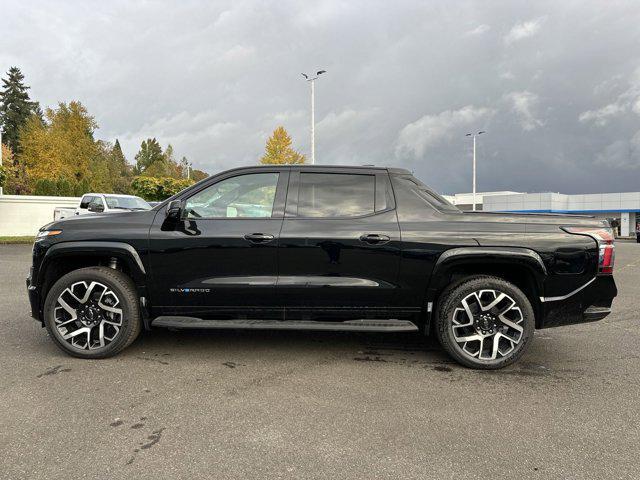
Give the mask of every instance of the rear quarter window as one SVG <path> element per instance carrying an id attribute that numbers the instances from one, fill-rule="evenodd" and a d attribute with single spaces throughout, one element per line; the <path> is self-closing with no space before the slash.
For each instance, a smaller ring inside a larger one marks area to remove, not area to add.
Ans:
<path id="1" fill-rule="evenodd" d="M 443 212 L 454 213 L 460 213 L 459 209 L 444 198 L 430 189 L 416 178 L 412 176 L 402 176 L 397 178 L 404 189 L 409 190 L 422 200 L 436 209 Z"/>

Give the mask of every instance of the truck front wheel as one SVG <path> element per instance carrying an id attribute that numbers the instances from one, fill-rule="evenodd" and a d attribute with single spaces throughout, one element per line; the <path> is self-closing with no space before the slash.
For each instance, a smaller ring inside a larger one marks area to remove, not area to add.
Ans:
<path id="1" fill-rule="evenodd" d="M 500 278 L 488 276 L 471 276 L 445 289 L 439 300 L 436 312 L 436 333 L 439 341 L 445 350 L 458 362 L 468 367 L 480 369 L 498 369 L 513 363 L 521 357 L 532 339 L 535 326 L 534 313 L 530 302 L 527 297 L 518 287 Z"/>
<path id="2" fill-rule="evenodd" d="M 115 355 L 133 342 L 141 331 L 140 311 L 135 288 L 130 278 L 120 271 L 105 267 L 87 267 L 70 272 L 59 279 L 48 292 L 44 307 L 44 322 L 50 336 L 59 348 L 71 355 L 82 358 L 103 358 Z"/>

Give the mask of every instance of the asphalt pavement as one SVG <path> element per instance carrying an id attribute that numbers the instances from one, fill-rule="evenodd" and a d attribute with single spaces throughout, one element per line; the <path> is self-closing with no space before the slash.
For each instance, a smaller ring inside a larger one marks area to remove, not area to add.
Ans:
<path id="1" fill-rule="evenodd" d="M 620 291 L 612 314 L 601 322 L 537 331 L 531 348 L 518 364 L 495 373 L 470 370 L 451 362 L 434 340 L 425 342 L 412 333 L 403 335 L 296 332 L 219 331 L 206 333 L 157 331 L 145 334 L 116 358 L 93 361 L 71 358 L 57 349 L 42 328 L 30 318 L 24 280 L 30 264 L 30 245 L 0 245 L 0 479 L 242 478 L 367 479 L 551 478 L 566 479 L 638 478 L 640 465 L 640 244 L 620 242 L 617 247 L 615 277 Z"/>

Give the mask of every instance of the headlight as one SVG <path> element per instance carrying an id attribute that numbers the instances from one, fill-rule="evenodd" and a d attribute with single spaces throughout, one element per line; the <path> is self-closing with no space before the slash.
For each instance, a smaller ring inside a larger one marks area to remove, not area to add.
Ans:
<path id="1" fill-rule="evenodd" d="M 38 240 L 47 237 L 54 236 L 58 235 L 62 233 L 62 230 L 43 230 L 38 232 L 36 236 L 36 240 Z"/>

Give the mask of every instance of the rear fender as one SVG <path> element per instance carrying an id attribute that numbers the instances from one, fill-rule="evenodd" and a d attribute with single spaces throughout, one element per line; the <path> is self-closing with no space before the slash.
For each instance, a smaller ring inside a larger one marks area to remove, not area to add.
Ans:
<path id="1" fill-rule="evenodd" d="M 500 275 L 501 269 L 512 271 L 514 267 L 520 270 L 525 270 L 533 280 L 534 287 L 537 292 L 542 292 L 544 280 L 547 275 L 547 269 L 542 259 L 538 253 L 528 248 L 510 247 L 461 247 L 449 249 L 442 253 L 436 262 L 429 284 L 426 301 L 428 316 L 428 321 L 435 308 L 438 297 L 451 281 L 453 274 L 460 271 L 468 270 L 475 274 L 483 273 Z M 535 304 L 536 297 L 531 300 Z M 534 304 L 534 309 L 538 308 Z"/>

